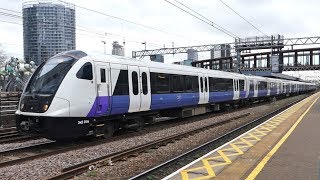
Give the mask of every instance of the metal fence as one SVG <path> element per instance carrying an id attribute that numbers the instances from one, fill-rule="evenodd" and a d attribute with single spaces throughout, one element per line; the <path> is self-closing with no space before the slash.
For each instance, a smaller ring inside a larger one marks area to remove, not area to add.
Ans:
<path id="1" fill-rule="evenodd" d="M 12 127 L 15 126 L 15 112 L 17 109 L 17 108 L 21 94 L 20 92 L 0 92 L 0 127 L 4 128 L 8 127 Z"/>

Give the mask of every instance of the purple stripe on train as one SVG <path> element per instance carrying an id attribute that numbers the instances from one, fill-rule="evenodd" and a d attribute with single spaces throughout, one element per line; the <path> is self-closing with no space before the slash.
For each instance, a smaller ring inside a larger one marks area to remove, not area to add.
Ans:
<path id="1" fill-rule="evenodd" d="M 109 97 L 107 96 L 102 96 L 100 97 L 96 97 L 96 98 L 92 107 L 87 116 L 88 117 L 94 117 L 106 115 L 107 113 L 108 108 L 109 104 Z"/>

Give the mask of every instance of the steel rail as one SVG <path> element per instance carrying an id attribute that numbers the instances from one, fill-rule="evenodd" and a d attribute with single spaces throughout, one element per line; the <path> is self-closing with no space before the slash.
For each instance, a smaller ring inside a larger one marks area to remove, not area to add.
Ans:
<path id="1" fill-rule="evenodd" d="M 24 162 L 29 160 L 33 160 L 37 158 L 43 157 L 55 154 L 55 153 L 59 153 L 62 149 L 55 150 L 53 151 L 38 153 L 37 153 L 41 148 L 42 149 L 46 149 L 45 150 L 56 147 L 55 141 L 50 141 L 52 142 L 45 142 L 37 144 L 30 146 L 23 147 L 19 148 L 12 149 L 0 152 L 0 157 L 2 157 L 1 160 L 5 159 L 7 157 L 19 157 L 16 159 L 5 161 L 0 162 L 0 168 Z M 20 157 L 15 154 L 23 153 L 22 154 L 27 153 L 25 152 L 29 152 L 36 153 L 35 155 L 31 155 L 24 157 Z"/>
<path id="2" fill-rule="evenodd" d="M 81 174 L 87 171 L 90 166 L 102 166 L 106 164 L 111 164 L 118 161 L 126 159 L 131 156 L 135 156 L 140 153 L 144 152 L 149 149 L 162 146 L 175 141 L 203 131 L 210 128 L 218 126 L 231 121 L 234 120 L 250 115 L 250 113 L 246 113 L 235 117 L 229 118 L 223 121 L 214 123 L 209 125 L 192 130 L 187 132 L 179 133 L 175 135 L 168 136 L 168 137 L 137 146 L 136 147 L 119 152 L 112 153 L 107 155 L 96 158 L 70 167 L 64 168 L 61 173 L 56 176 L 49 178 L 51 180 L 62 179 L 66 179 L 71 178 L 79 174 Z"/>
<path id="3" fill-rule="evenodd" d="M 9 134 L 0 136 L 0 144 L 8 143 L 12 143 L 18 141 L 31 140 L 39 137 L 40 136 L 32 135 L 22 135 L 17 132 L 12 132 L 12 134 Z"/>
<path id="4" fill-rule="evenodd" d="M 192 162 L 191 161 L 196 160 L 193 157 L 190 161 L 193 153 L 194 154 L 198 151 L 200 151 L 205 148 L 210 146 L 211 148 L 209 149 L 212 149 L 213 145 L 218 143 L 216 142 L 228 142 L 231 136 L 232 138 L 236 133 L 236 137 L 238 136 L 237 134 L 243 134 L 240 132 L 248 131 L 254 128 L 260 124 L 264 122 L 270 118 L 282 112 L 297 103 L 306 98 L 306 97 L 303 98 L 295 101 L 285 106 L 273 111 L 258 118 L 243 125 L 216 138 L 197 147 L 185 153 L 171 159 L 161 164 L 141 173 L 135 176 L 130 178 L 130 180 L 137 179 L 147 179 L 151 177 L 155 177 L 154 173 L 155 174 L 158 172 L 167 172 L 165 169 L 166 167 L 171 165 L 179 160 L 188 159 L 184 161 L 188 161 Z M 181 167 L 184 166 L 183 164 Z M 156 177 L 159 178 L 161 177 Z"/>

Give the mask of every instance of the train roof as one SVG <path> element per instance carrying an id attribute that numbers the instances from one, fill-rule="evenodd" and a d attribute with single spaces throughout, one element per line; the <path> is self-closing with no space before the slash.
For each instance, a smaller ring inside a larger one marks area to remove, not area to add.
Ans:
<path id="1" fill-rule="evenodd" d="M 109 55 L 94 54 L 92 55 L 87 55 L 90 57 L 95 61 L 100 62 L 105 62 L 121 64 L 132 65 L 136 65 L 143 66 L 151 68 L 160 69 L 172 70 L 179 71 L 187 71 L 197 73 L 202 73 L 205 71 L 210 74 L 215 75 L 227 77 L 235 77 L 242 78 L 246 77 L 245 75 L 231 72 L 220 71 L 216 70 L 206 69 L 188 66 L 172 64 L 161 63 L 159 62 L 155 62 L 148 60 L 142 60 L 126 57 L 121 56 Z"/>
<path id="2" fill-rule="evenodd" d="M 270 78 L 258 76 L 253 76 L 235 73 L 233 72 L 228 72 L 216 70 L 200 68 L 188 66 L 172 64 L 167 64 L 148 60 L 144 60 L 136 59 L 128 57 L 111 55 L 95 54 L 89 54 L 88 57 L 92 58 L 93 61 L 100 62 L 116 63 L 117 64 L 136 65 L 141 66 L 158 69 L 162 69 L 178 71 L 186 71 L 196 73 L 203 73 L 204 71 L 209 74 L 220 77 L 231 78 L 237 77 L 242 79 L 246 77 L 250 79 L 265 80 L 269 80 L 280 81 L 286 83 L 294 82 L 298 84 L 310 84 L 312 83 L 287 80 L 274 78 Z"/>

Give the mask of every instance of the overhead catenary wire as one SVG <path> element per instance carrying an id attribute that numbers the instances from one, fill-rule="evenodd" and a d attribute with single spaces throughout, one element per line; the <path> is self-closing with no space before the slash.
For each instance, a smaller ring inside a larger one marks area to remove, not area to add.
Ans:
<path id="1" fill-rule="evenodd" d="M 97 30 L 93 28 L 85 26 L 80 25 L 76 25 L 77 28 L 76 29 L 77 31 L 81 31 L 98 35 L 102 37 L 110 36 L 121 37 L 124 39 L 128 42 L 133 42 L 135 43 L 140 44 L 143 42 L 136 40 L 128 39 L 126 38 L 122 35 L 117 34 L 108 32 L 104 32 L 100 30 Z M 23 17 L 21 16 L 8 13 L 4 12 L 1 12 L 1 9 L 4 9 L 2 8 L 0 8 L 0 12 L 0 16 L 5 16 L 13 18 L 23 19 Z M 148 45 L 155 47 L 161 48 L 162 46 L 163 45 L 155 43 L 149 42 L 148 41 Z M 1 22 L 5 22 L 9 23 L 23 25 L 18 23 L 7 21 L 3 21 Z M 41 23 L 52 24 L 49 22 L 39 22 Z M 21 14 L 21 12 L 15 11 L 14 12 Z M 10 10 L 6 9 L 5 10 L 9 11 Z M 72 26 L 67 26 L 70 27 Z M 82 35 L 84 35 L 83 33 Z"/>
<path id="2" fill-rule="evenodd" d="M 99 37 L 103 37 L 107 36 L 104 34 L 108 34 L 114 36 L 121 36 L 119 35 L 112 34 L 106 33 L 101 33 L 89 31 L 81 29 L 77 29 L 75 30 L 86 32 L 94 35 L 91 36 Z M 0 22 L 2 22 L 18 25 L 22 25 L 22 23 L 11 22 L 9 21 L 0 20 Z M 126 42 L 130 42 L 140 44 L 142 43 L 140 41 L 134 40 L 126 39 Z M 153 43 L 148 43 L 148 45 L 155 47 L 163 47 L 159 44 Z M 85 34 L 76 33 L 78 34 L 76 35 L 85 36 L 89 36 L 91 35 Z"/>
<path id="3" fill-rule="evenodd" d="M 21 12 L 9 9 L 4 8 L 0 8 L 2 10 L 3 10 L 16 13 L 21 14 Z"/>
<path id="4" fill-rule="evenodd" d="M 226 29 L 214 22 L 198 12 L 192 9 L 183 3 L 177 0 L 173 0 L 176 2 L 180 4 L 191 11 L 195 13 L 201 17 L 205 19 L 222 30 L 228 32 L 230 34 L 235 37 L 239 37 L 238 36 Z"/>
<path id="5" fill-rule="evenodd" d="M 186 10 L 171 2 L 167 0 L 163 0 L 170 4 L 179 9 L 194 17 L 199 20 L 211 26 L 227 35 L 233 38 L 240 38 L 237 36 L 235 36 L 224 30 L 216 26 L 210 22 L 207 22 L 209 21 L 202 19 L 204 18 L 201 18 Z"/>
<path id="6" fill-rule="evenodd" d="M 252 24 L 254 23 L 252 23 L 241 15 L 227 4 L 222 0 L 219 0 L 219 1 L 232 11 L 240 17 L 255 29 L 260 32 L 260 33 L 266 35 L 264 36 L 269 36 L 267 34 L 262 31 L 254 25 Z"/>
<path id="7" fill-rule="evenodd" d="M 174 33 L 168 32 L 164 30 L 149 26 L 141 23 L 135 22 L 131 20 L 126 19 L 112 15 L 92 9 L 82 6 L 81 6 L 77 4 L 73 4 L 62 0 L 57 0 L 57 1 L 68 4 L 71 4 L 78 8 L 82 9 L 99 14 L 107 17 L 115 19 L 120 21 L 125 22 L 138 26 L 142 27 L 156 31 L 167 34 L 178 37 L 185 39 L 188 39 L 193 41 L 202 42 L 198 40 L 191 39 L 188 37 L 184 36 L 180 34 L 176 34 Z"/>
<path id="8" fill-rule="evenodd" d="M 4 20 L 0 20 L 0 22 L 10 23 L 11 24 L 22 25 L 22 23 L 13 22 Z"/>
<path id="9" fill-rule="evenodd" d="M 20 18 L 18 19 L 22 18 L 22 16 L 14 15 L 9 13 L 3 12 L 0 11 L 0 15 L 6 16 L 14 18 Z"/>
<path id="10" fill-rule="evenodd" d="M 123 37 L 122 35 L 106 32 L 98 31 L 92 28 L 86 27 L 87 26 L 76 25 L 77 28 L 75 29 L 78 31 L 80 31 L 88 33 L 94 34 L 97 36 L 101 37 L 112 36 L 119 37 Z M 22 19 L 22 16 L 12 16 L 12 14 L 6 13 L 4 13 L 0 11 L 0 16 L 5 16 L 9 17 Z M 13 21 L 0 20 L 0 22 L 10 23 L 12 24 L 23 25 L 22 23 L 12 22 Z M 141 42 L 137 40 L 126 39 L 127 42 L 131 42 L 139 44 L 141 44 Z M 156 47 L 163 47 L 159 44 L 148 42 L 148 46 L 149 45 Z M 47 22 L 39 22 L 42 24 L 51 24 L 53 23 Z M 67 26 L 68 28 L 73 27 L 71 26 Z M 86 34 L 80 34 L 83 36 Z M 77 34 L 79 34 L 78 32 Z"/>

